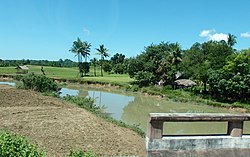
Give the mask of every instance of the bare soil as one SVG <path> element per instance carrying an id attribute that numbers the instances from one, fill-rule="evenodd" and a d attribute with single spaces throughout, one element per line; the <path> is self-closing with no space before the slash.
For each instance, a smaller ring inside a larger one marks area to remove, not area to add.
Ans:
<path id="1" fill-rule="evenodd" d="M 24 136 L 33 143 L 38 144 L 39 148 L 43 148 L 47 151 L 47 156 L 55 155 L 56 156 L 64 156 L 72 149 L 76 150 L 80 148 L 85 151 L 90 150 L 102 156 L 145 156 L 144 139 L 134 132 L 128 129 L 119 127 L 100 118 L 72 104 L 66 103 L 56 98 L 48 97 L 33 91 L 16 89 L 6 85 L 0 85 L 0 130 L 6 129 Z"/>

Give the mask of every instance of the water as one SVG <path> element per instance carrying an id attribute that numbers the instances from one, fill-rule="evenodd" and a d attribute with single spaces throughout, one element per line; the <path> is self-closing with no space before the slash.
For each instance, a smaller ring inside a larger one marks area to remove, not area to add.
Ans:
<path id="1" fill-rule="evenodd" d="M 0 82 L 0 85 L 6 85 L 15 86 L 15 83 L 11 82 Z"/>
<path id="2" fill-rule="evenodd" d="M 71 89 L 67 88 L 62 88 L 60 92 L 60 96 L 70 95 L 77 96 L 94 98 L 96 105 L 103 106 L 105 107 L 105 111 L 111 115 L 115 119 L 124 121 L 125 123 L 137 125 L 145 131 L 146 131 L 147 123 L 148 113 L 152 112 L 163 113 L 236 113 L 235 111 L 222 108 L 217 108 L 205 105 L 197 105 L 190 103 L 183 103 L 170 101 L 160 98 L 145 96 L 139 94 L 131 93 L 114 93 L 110 92 L 90 89 L 80 85 Z M 223 122 L 194 122 L 190 123 L 186 122 L 173 122 L 169 123 L 164 123 L 164 134 L 201 134 L 216 133 L 221 134 L 226 133 L 227 129 L 227 123 Z M 245 121 L 244 128 L 244 133 L 250 133 L 250 123 Z M 9 82 L 0 82 L 0 84 L 5 84 L 13 86 L 16 84 Z"/>
<path id="3" fill-rule="evenodd" d="M 79 96 L 88 97 L 94 98 L 97 105 L 106 107 L 106 112 L 110 114 L 114 119 L 121 120 L 128 124 L 137 125 L 146 132 L 148 113 L 152 112 L 163 113 L 237 113 L 237 112 L 223 108 L 218 108 L 210 106 L 204 105 L 197 105 L 190 103 L 184 103 L 169 101 L 164 99 L 132 93 L 115 93 L 90 89 L 83 86 L 76 87 L 70 87 L 79 90 L 78 94 Z M 164 123 L 164 134 L 207 134 L 211 133 L 218 134 L 223 134 L 227 132 L 227 122 L 194 122 L 190 123 L 186 122 L 172 122 L 170 123 Z M 247 121 L 244 132 L 246 133 L 250 133 L 250 125 Z"/>

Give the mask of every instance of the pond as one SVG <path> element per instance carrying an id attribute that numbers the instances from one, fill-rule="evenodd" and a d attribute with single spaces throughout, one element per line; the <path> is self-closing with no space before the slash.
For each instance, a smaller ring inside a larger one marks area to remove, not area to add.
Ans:
<path id="1" fill-rule="evenodd" d="M 114 93 L 114 91 L 110 92 L 105 91 L 98 89 L 88 88 L 83 85 L 79 85 L 75 86 L 70 86 L 70 92 L 66 94 L 71 94 L 86 97 L 90 97 L 95 99 L 96 106 L 97 105 L 106 107 L 106 112 L 110 114 L 114 119 L 121 120 L 128 124 L 137 125 L 146 132 L 148 113 L 152 112 L 165 113 L 238 113 L 235 111 L 224 108 L 220 108 L 204 105 L 198 105 L 190 103 L 185 103 L 170 101 L 163 98 L 159 98 L 145 95 L 128 92 L 122 92 Z M 221 134 L 226 133 L 227 129 L 227 122 L 195 122 L 189 123 L 185 122 L 173 123 L 174 122 L 164 124 L 164 134 L 205 134 L 212 133 Z M 244 133 L 250 133 L 250 125 L 247 121 Z M 66 88 L 62 91 L 69 89 Z"/>
<path id="2" fill-rule="evenodd" d="M 148 113 L 152 112 L 163 113 L 238 113 L 235 111 L 224 108 L 220 108 L 204 105 L 198 105 L 190 103 L 185 103 L 170 101 L 165 99 L 128 92 L 113 92 L 105 91 L 98 89 L 88 88 L 83 85 L 79 85 L 75 86 L 70 86 L 70 88 L 62 88 L 60 92 L 60 96 L 64 96 L 67 94 L 75 96 L 88 97 L 95 99 L 95 104 L 100 106 L 104 106 L 107 113 L 112 117 L 118 120 L 121 120 L 128 124 L 134 125 L 138 125 L 142 130 L 146 131 Z M 205 134 L 212 133 L 221 134 L 226 133 L 227 129 L 227 123 L 221 122 L 201 122 L 192 122 L 194 123 L 181 122 L 175 123 L 173 122 L 164 124 L 164 134 Z M 250 126 L 249 122 L 245 122 L 244 133 L 250 133 Z M 15 85 L 14 83 L 8 82 L 0 82 L 2 84 Z"/>

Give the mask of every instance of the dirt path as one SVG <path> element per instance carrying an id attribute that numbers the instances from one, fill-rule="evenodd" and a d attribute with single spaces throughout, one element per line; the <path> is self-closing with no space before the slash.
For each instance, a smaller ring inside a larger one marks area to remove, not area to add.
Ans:
<path id="1" fill-rule="evenodd" d="M 134 132 L 128 129 L 119 127 L 93 115 L 86 111 L 71 104 L 68 104 L 58 99 L 44 96 L 33 91 L 21 90 L 9 87 L 10 86 L 0 85 L 0 129 L 7 129 L 19 134 L 27 137 L 31 141 L 38 144 L 41 148 L 45 148 L 48 156 L 52 155 L 62 156 L 69 152 L 70 149 L 76 149 L 80 148 L 84 150 L 91 150 L 103 156 L 144 156 L 145 151 L 144 148 L 144 139 L 142 138 Z"/>

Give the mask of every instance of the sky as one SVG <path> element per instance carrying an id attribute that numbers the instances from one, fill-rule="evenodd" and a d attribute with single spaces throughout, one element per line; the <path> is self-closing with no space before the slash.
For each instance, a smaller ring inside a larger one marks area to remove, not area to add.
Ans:
<path id="1" fill-rule="evenodd" d="M 97 57 L 96 50 L 102 43 L 109 50 L 108 52 L 111 56 L 117 53 L 122 53 L 129 57 L 135 56 L 143 52 L 145 47 L 151 44 L 157 44 L 163 41 L 172 43 L 177 42 L 182 46 L 182 49 L 188 49 L 196 42 L 202 43 L 211 40 L 227 40 L 227 34 L 230 33 L 236 36 L 237 44 L 233 47 L 239 50 L 249 48 L 250 46 L 250 23 L 249 19 L 250 15 L 250 0 L 148 0 L 0 0 L 0 59 L 25 59 L 48 60 L 70 59 L 76 61 L 78 59 L 69 50 L 72 46 L 73 42 L 79 37 L 82 41 L 86 41 L 92 44 L 90 58 Z"/>

